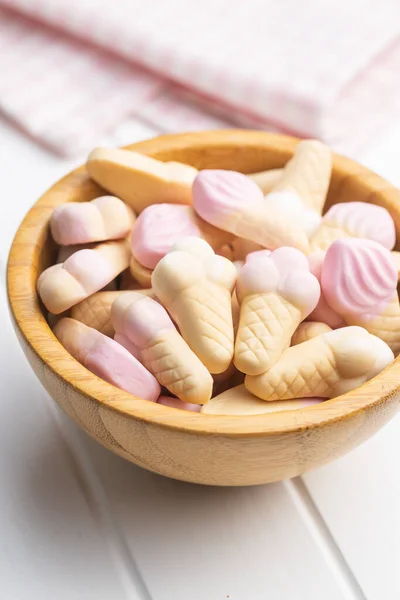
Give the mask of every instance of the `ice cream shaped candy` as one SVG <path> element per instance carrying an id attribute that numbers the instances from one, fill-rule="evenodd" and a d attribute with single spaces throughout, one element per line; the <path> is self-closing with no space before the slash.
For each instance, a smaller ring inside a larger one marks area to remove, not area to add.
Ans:
<path id="1" fill-rule="evenodd" d="M 82 244 L 123 238 L 130 232 L 134 219 L 134 214 L 128 206 L 118 198 L 111 196 L 103 196 L 89 202 L 76 202 L 66 203 L 56 207 L 51 215 L 50 226 L 53 239 L 60 245 L 69 245 Z"/>
<path id="2" fill-rule="evenodd" d="M 343 318 L 337 313 L 333 309 L 327 302 L 321 286 L 321 291 L 320 298 L 316 307 L 307 318 L 309 321 L 320 322 L 327 324 L 330 328 L 335 329 L 345 326 L 346 324 Z M 323 250 L 319 250 L 309 255 L 308 259 L 311 271 L 321 284 L 322 267 L 326 254 Z"/>
<path id="3" fill-rule="evenodd" d="M 293 196 L 292 202 L 295 207 L 297 200 L 320 216 L 325 203 L 331 177 L 332 165 L 332 155 L 330 149 L 324 144 L 318 140 L 312 139 L 301 141 L 297 146 L 293 156 L 288 162 L 282 172 L 281 176 L 271 191 L 275 196 L 278 203 L 280 197 L 282 202 L 290 202 L 290 196 Z M 316 225 L 319 221 L 315 219 Z M 270 200 L 270 195 L 266 197 Z"/>
<path id="4" fill-rule="evenodd" d="M 306 140 L 299 143 L 293 157 L 287 164 L 283 170 L 282 176 L 278 182 L 265 197 L 266 209 L 277 210 L 285 221 L 293 223 L 310 237 L 316 232 L 321 222 L 321 215 L 330 181 L 332 160 L 329 148 L 317 140 Z"/>
<path id="5" fill-rule="evenodd" d="M 236 290 L 240 308 L 240 317 L 235 346 L 234 363 L 239 370 L 245 373 L 255 375 L 263 373 L 278 359 L 285 347 L 289 345 L 292 336 L 299 325 L 317 304 L 320 294 L 320 287 L 316 278 L 310 273 L 307 258 L 299 251 L 293 248 L 283 247 L 271 253 L 267 250 L 253 253 L 249 255 L 245 264 L 239 272 Z"/>
<path id="6" fill-rule="evenodd" d="M 160 387 L 154 376 L 135 358 L 123 347 L 112 339 L 89 327 L 71 318 L 62 318 L 53 329 L 55 335 L 70 354 L 86 368 L 106 381 L 126 391 L 146 400 L 156 401 L 160 393 Z"/>
<path id="7" fill-rule="evenodd" d="M 212 398 L 209 403 L 201 408 L 201 413 L 205 414 L 246 416 L 294 410 L 311 406 L 319 403 L 324 399 L 318 398 L 303 398 L 280 401 L 280 400 L 268 402 L 261 400 L 249 392 L 243 384 L 236 387 L 231 388 Z"/>
<path id="8" fill-rule="evenodd" d="M 55 314 L 61 313 L 104 287 L 128 266 L 130 253 L 128 242 L 124 239 L 119 241 L 101 243 L 93 249 L 84 249 L 76 252 L 63 263 L 53 265 L 42 272 L 37 283 L 37 290 L 44 304 L 49 311 Z"/>
<path id="9" fill-rule="evenodd" d="M 111 308 L 114 301 L 127 291 L 121 290 L 119 291 L 101 291 L 94 294 L 74 306 L 71 310 L 71 317 L 76 320 L 81 322 L 88 326 L 93 328 L 110 337 L 114 337 L 114 330 L 111 319 Z M 154 292 L 150 289 L 136 290 L 143 295 L 154 297 Z"/>
<path id="10" fill-rule="evenodd" d="M 206 221 L 216 227 L 232 233 L 237 236 L 250 240 L 266 248 L 275 249 L 283 245 L 292 246 L 304 252 L 308 251 L 309 245 L 307 236 L 303 229 L 297 224 L 295 219 L 288 218 L 288 214 L 277 206 L 268 206 L 260 188 L 244 174 L 232 171 L 217 170 L 204 170 L 199 172 L 194 181 L 192 191 L 194 210 Z"/>
<path id="11" fill-rule="evenodd" d="M 391 252 L 382 245 L 367 239 L 349 239 L 335 241 L 327 252 L 322 268 L 321 285 L 326 299 L 330 305 L 344 320 L 348 325 L 358 325 L 363 327 L 386 342 L 396 355 L 400 350 L 400 308 L 397 292 L 398 275 Z"/>
<path id="12" fill-rule="evenodd" d="M 347 202 L 333 205 L 323 217 L 321 225 L 310 241 L 310 246 L 311 252 L 318 250 L 327 250 L 335 240 L 349 237 L 362 238 L 366 238 L 377 242 L 390 250 L 394 247 L 396 236 L 394 223 L 392 217 L 385 208 L 375 205 L 362 202 Z"/>
<path id="13" fill-rule="evenodd" d="M 137 292 L 127 292 L 119 297 L 112 306 L 112 321 L 115 332 L 114 339 L 133 352 L 147 369 L 155 376 L 159 383 L 165 387 L 182 401 L 197 404 L 204 404 L 210 399 L 213 385 L 213 379 L 203 364 L 190 348 L 178 332 L 167 312 L 158 302 Z"/>
<path id="14" fill-rule="evenodd" d="M 379 373 L 394 360 L 393 353 L 387 344 L 377 337 L 368 333 L 364 328 L 353 326 L 335 330 L 313 338 L 303 343 L 286 349 L 268 371 L 258 376 L 247 375 L 245 381 L 246 389 L 263 400 L 269 401 L 284 400 L 302 397 L 310 397 L 333 398 L 349 391 L 361 385 Z"/>
<path id="15" fill-rule="evenodd" d="M 333 329 L 323 322 L 305 321 L 300 324 L 294 333 L 291 340 L 291 346 L 294 346 L 300 344 L 320 335 L 325 334 Z"/>
<path id="16" fill-rule="evenodd" d="M 96 148 L 89 155 L 86 166 L 90 177 L 105 189 L 120 198 L 130 206 L 138 213 L 148 206 L 159 203 L 191 204 L 191 187 L 198 170 L 186 164 L 175 162 L 163 162 L 129 150 L 101 148 Z"/>
<path id="17" fill-rule="evenodd" d="M 165 307 L 177 324 L 184 339 L 210 372 L 214 374 L 224 372 L 232 362 L 234 340 L 231 301 L 232 293 L 236 278 L 236 268 L 228 259 L 216 255 L 207 242 L 200 238 L 190 237 L 179 241 L 167 255 L 160 260 L 153 272 L 152 285 L 157 297 Z"/>
<path id="18" fill-rule="evenodd" d="M 196 236 L 204 238 L 215 250 L 227 243 L 233 238 L 231 234 L 216 228 L 202 220 L 195 212 L 192 207 L 175 204 L 168 204 L 164 203 L 150 206 L 144 209 L 137 219 L 133 227 L 131 235 L 131 247 L 133 255 L 141 265 L 149 269 L 153 269 L 162 257 L 171 249 L 173 245 L 181 239 L 190 236 Z"/>

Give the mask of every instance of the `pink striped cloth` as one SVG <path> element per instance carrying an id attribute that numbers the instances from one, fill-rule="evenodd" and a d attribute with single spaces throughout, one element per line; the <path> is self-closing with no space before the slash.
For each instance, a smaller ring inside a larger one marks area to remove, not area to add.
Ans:
<path id="1" fill-rule="evenodd" d="M 400 98 L 400 1 L 393 0 L 348 0 L 342 3 L 332 0 L 302 3 L 297 0 L 247 0 L 241 3 L 230 0 L 73 0 L 0 0 L 0 110 L 32 136 L 62 154 L 73 154 L 91 147 L 126 118 L 136 115 L 166 131 L 189 130 L 229 126 L 233 123 L 248 126 L 322 138 L 337 149 L 351 152 L 368 141 L 394 117 Z"/>

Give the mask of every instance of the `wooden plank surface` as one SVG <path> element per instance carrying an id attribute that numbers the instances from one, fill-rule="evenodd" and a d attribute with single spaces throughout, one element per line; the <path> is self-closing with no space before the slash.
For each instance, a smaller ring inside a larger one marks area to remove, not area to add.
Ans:
<path id="1" fill-rule="evenodd" d="M 4 283 L 2 279 L 0 303 L 0 351 L 1 405 L 0 432 L 0 509 L 1 517 L 0 558 L 0 597 L 27 600 L 52 599 L 69 600 L 81 598 L 97 600 L 115 597 L 125 599 L 130 597 L 114 557 L 112 544 L 100 523 L 96 506 L 97 500 L 91 494 L 80 467 L 51 413 L 43 389 L 30 369 L 18 345 L 6 309 Z"/>

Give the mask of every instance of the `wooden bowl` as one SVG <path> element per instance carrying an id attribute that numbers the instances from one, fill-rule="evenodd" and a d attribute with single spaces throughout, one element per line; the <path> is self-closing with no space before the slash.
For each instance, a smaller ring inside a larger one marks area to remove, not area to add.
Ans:
<path id="1" fill-rule="evenodd" d="M 88 201 L 105 192 L 86 175 L 85 168 L 81 167 L 65 177 L 44 194 L 25 217 L 15 236 L 8 261 L 8 292 L 12 318 L 19 341 L 32 367 L 45 388 L 71 418 L 103 445 L 131 462 L 168 477 L 204 484 L 230 486 L 259 484 L 293 477 L 342 455 L 371 436 L 394 415 L 399 407 L 400 365 L 398 360 L 372 380 L 354 391 L 312 407 L 281 413 L 244 417 L 205 415 L 172 409 L 137 398 L 103 381 L 74 360 L 56 339 L 46 321 L 36 293 L 36 281 L 42 270 L 54 262 L 55 246 L 50 238 L 48 224 L 52 210 L 63 202 Z M 164 160 L 182 161 L 198 168 L 214 168 L 231 169 L 249 173 L 283 166 L 291 156 L 298 141 L 290 137 L 250 131 L 217 131 L 178 135 L 169 135 L 133 145 L 128 148 Z M 348 159 L 335 155 L 333 173 L 327 204 L 357 200 L 378 204 L 388 209 L 395 220 L 398 242 L 400 238 L 400 192 L 377 175 Z"/>

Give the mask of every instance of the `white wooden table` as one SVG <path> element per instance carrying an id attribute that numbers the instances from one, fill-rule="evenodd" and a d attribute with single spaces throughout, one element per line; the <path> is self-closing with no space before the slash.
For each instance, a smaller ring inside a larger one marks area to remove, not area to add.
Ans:
<path id="1" fill-rule="evenodd" d="M 1 291 L 0 330 L 1 381 L 0 444 L 0 598 L 18 600 L 261 600 L 400 600 L 400 416 L 368 442 L 337 462 L 290 481 L 260 487 L 229 489 L 207 488 L 169 480 L 143 470 L 115 456 L 92 441 L 61 413 L 39 384 L 21 352 L 9 321 L 4 280 L 7 253 L 15 230 L 28 208 L 50 184 L 81 160 L 60 160 L 37 147 L 5 122 L 0 120 L 1 235 L 0 240 Z M 400 186 L 400 121 L 378 146 L 368 148 L 356 158 Z M 133 120 L 107 141 L 118 145 L 150 137 L 157 132 Z"/>

